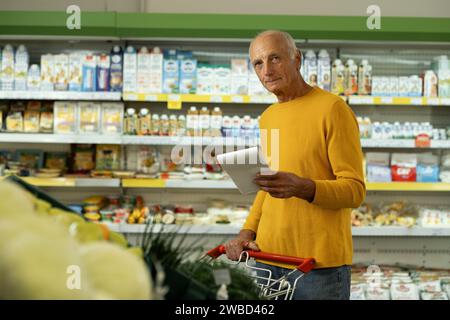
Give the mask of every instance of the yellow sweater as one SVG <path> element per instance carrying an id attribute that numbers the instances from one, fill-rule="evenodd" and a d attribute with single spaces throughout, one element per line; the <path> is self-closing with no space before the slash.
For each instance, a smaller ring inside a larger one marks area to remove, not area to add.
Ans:
<path id="1" fill-rule="evenodd" d="M 351 208 L 357 208 L 365 198 L 365 189 L 358 124 L 350 107 L 340 98 L 315 86 L 308 94 L 288 102 L 275 104 L 266 109 L 260 120 L 260 128 L 267 130 L 267 145 L 266 156 L 275 156 L 271 153 L 276 147 L 271 138 L 273 129 L 278 129 L 279 137 L 279 149 L 278 170 L 293 173 L 300 177 L 312 179 L 316 185 L 315 197 L 311 203 L 298 198 L 278 199 L 263 191 L 259 191 L 255 199 L 248 217 L 243 228 L 256 232 L 256 242 L 262 251 L 300 257 L 312 257 L 316 259 L 316 268 L 332 267 L 352 264 Z M 289 268 L 293 266 L 263 261 L 270 264 Z M 264 130 L 261 130 L 261 144 L 265 146 Z M 268 160 L 274 170 L 273 161 Z"/>

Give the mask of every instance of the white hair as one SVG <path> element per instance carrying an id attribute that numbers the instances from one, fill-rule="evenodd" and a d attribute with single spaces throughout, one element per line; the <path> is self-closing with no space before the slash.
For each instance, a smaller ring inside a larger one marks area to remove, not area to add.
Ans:
<path id="1" fill-rule="evenodd" d="M 252 40 L 250 44 L 251 47 L 251 45 L 257 38 L 261 36 L 272 35 L 278 35 L 283 37 L 286 41 L 288 47 L 290 58 L 294 59 L 298 51 L 300 53 L 295 43 L 295 41 L 292 36 L 288 33 L 283 31 L 277 30 L 266 30 L 256 35 Z"/>

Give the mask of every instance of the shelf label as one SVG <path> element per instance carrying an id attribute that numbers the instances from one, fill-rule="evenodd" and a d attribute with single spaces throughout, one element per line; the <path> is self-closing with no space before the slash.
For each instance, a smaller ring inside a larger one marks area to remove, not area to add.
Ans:
<path id="1" fill-rule="evenodd" d="M 441 105 L 450 106 L 450 98 L 441 98 Z"/>
<path id="2" fill-rule="evenodd" d="M 157 95 L 146 95 L 145 98 L 146 101 L 158 101 L 158 99 Z"/>
<path id="3" fill-rule="evenodd" d="M 129 94 L 125 94 L 125 100 L 136 101 L 138 100 L 138 98 L 137 94 L 127 93 Z"/>
<path id="4" fill-rule="evenodd" d="M 223 102 L 223 97 L 218 95 L 214 95 L 210 97 L 210 101 L 212 102 L 219 103 Z"/>
<path id="5" fill-rule="evenodd" d="M 169 94 L 168 97 L 168 101 L 181 101 L 181 96 L 178 94 Z"/>
<path id="6" fill-rule="evenodd" d="M 384 104 L 392 104 L 393 102 L 393 98 L 391 97 L 381 97 L 381 103 Z"/>
<path id="7" fill-rule="evenodd" d="M 422 98 L 411 98 L 410 101 L 411 104 L 414 105 L 422 105 L 423 103 L 423 102 Z"/>
<path id="8" fill-rule="evenodd" d="M 231 100 L 232 102 L 239 103 L 243 103 L 244 101 L 244 100 L 243 96 L 239 95 L 232 95 Z"/>
<path id="9" fill-rule="evenodd" d="M 182 102 L 180 101 L 173 101 L 169 100 L 168 102 L 167 100 L 167 108 L 170 109 L 174 110 L 178 110 L 182 109 Z"/>
<path id="10" fill-rule="evenodd" d="M 437 105 L 441 104 L 439 102 L 439 98 L 428 98 L 427 100 L 427 104 L 430 105 Z"/>

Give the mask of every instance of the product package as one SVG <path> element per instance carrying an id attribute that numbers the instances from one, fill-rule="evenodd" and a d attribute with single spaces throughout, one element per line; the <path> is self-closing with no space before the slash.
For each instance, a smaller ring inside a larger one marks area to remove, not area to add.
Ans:
<path id="1" fill-rule="evenodd" d="M 110 79 L 109 80 L 110 72 L 110 56 L 106 54 L 102 54 L 97 57 L 97 66 L 96 71 L 97 73 L 96 78 L 97 80 L 96 91 L 109 91 Z"/>
<path id="2" fill-rule="evenodd" d="M 24 113 L 24 132 L 31 133 L 35 133 L 39 132 L 40 112 L 41 107 L 41 103 L 38 101 L 30 101 L 27 106 L 27 108 Z"/>
<path id="3" fill-rule="evenodd" d="M 137 56 L 135 48 L 129 45 L 124 52 L 123 60 L 124 58 L 123 65 L 123 92 L 137 92 Z"/>
<path id="4" fill-rule="evenodd" d="M 248 79 L 249 67 L 247 59 L 231 59 L 231 94 L 237 94 L 244 95 L 248 94 Z"/>
<path id="5" fill-rule="evenodd" d="M 54 89 L 58 91 L 65 91 L 68 89 L 69 75 L 69 56 L 65 54 L 58 54 L 53 56 L 54 60 Z"/>
<path id="6" fill-rule="evenodd" d="M 29 61 L 29 56 L 26 47 L 20 44 L 16 51 L 15 56 L 14 79 L 14 90 L 27 90 L 27 77 Z"/>
<path id="7" fill-rule="evenodd" d="M 163 70 L 163 93 L 179 93 L 179 61 L 177 58 L 176 50 L 169 50 L 164 53 Z"/>
<path id="8" fill-rule="evenodd" d="M 367 182 L 391 182 L 391 171 L 389 165 L 389 153 L 368 152 L 366 154 L 367 176 Z"/>
<path id="9" fill-rule="evenodd" d="M 11 106 L 11 108 L 6 117 L 5 123 L 6 125 L 6 131 L 9 132 L 23 132 L 23 115 L 25 110 L 25 106 L 21 103 L 16 103 Z"/>
<path id="10" fill-rule="evenodd" d="M 430 153 L 426 153 L 418 155 L 417 172 L 417 182 L 439 182 L 439 161 L 438 157 Z"/>
<path id="11" fill-rule="evenodd" d="M 34 65 L 31 65 L 28 71 L 27 82 L 27 90 L 32 91 L 39 91 L 41 86 L 41 75 L 40 66 L 36 64 L 32 64 Z"/>
<path id="12" fill-rule="evenodd" d="M 189 94 L 194 94 L 196 91 L 196 86 L 197 64 L 197 60 L 190 58 L 187 58 L 180 60 L 180 93 Z"/>
<path id="13" fill-rule="evenodd" d="M 71 164 L 71 171 L 76 174 L 86 174 L 95 168 L 95 164 L 94 160 L 95 156 L 95 146 L 90 144 L 76 144 L 71 146 L 72 155 Z"/>
<path id="14" fill-rule="evenodd" d="M 77 106 L 76 102 L 66 101 L 58 101 L 54 103 L 54 132 L 61 134 L 67 134 L 76 133 L 77 119 Z"/>
<path id="15" fill-rule="evenodd" d="M 213 89 L 212 86 L 213 86 L 214 76 L 214 71 L 212 67 L 208 64 L 205 64 L 199 63 L 197 69 L 197 89 L 196 93 L 199 94 L 211 94 Z"/>
<path id="16" fill-rule="evenodd" d="M 231 93 L 231 69 L 229 65 L 217 65 L 214 69 L 214 81 L 212 90 L 212 94 L 227 95 Z"/>
<path id="17" fill-rule="evenodd" d="M 68 86 L 70 91 L 81 91 L 82 81 L 82 67 L 84 59 L 84 54 L 78 53 L 71 53 L 69 56 L 69 65 Z"/>
<path id="18" fill-rule="evenodd" d="M 7 44 L 2 50 L 1 61 L 1 78 L 0 80 L 1 90 L 6 91 L 10 90 L 14 90 L 14 77 L 15 71 L 14 58 L 14 50 L 11 45 Z"/>
<path id="19" fill-rule="evenodd" d="M 147 47 L 143 46 L 137 54 L 137 92 L 142 93 L 150 93 L 150 84 L 151 62 L 151 58 L 150 53 Z"/>
<path id="20" fill-rule="evenodd" d="M 53 91 L 54 89 L 54 56 L 51 54 L 44 54 L 46 55 L 41 55 L 41 65 L 40 63 L 41 69 L 41 91 Z"/>
<path id="21" fill-rule="evenodd" d="M 97 79 L 97 74 L 96 70 L 97 64 L 97 56 L 96 56 L 92 54 L 88 54 L 84 56 L 82 67 L 82 85 L 81 87 L 82 91 L 88 92 L 92 91 L 96 91 Z"/>
<path id="22" fill-rule="evenodd" d="M 44 167 L 48 169 L 57 169 L 63 171 L 66 169 L 67 165 L 68 154 L 65 152 L 46 152 L 45 154 L 45 158 Z"/>
<path id="23" fill-rule="evenodd" d="M 417 154 L 401 153 L 393 153 L 392 156 L 391 165 L 392 177 L 392 181 L 411 182 L 415 182 L 416 180 Z"/>
<path id="24" fill-rule="evenodd" d="M 92 102 L 79 102 L 78 105 L 79 110 L 78 123 L 78 129 L 79 133 L 99 133 L 100 129 L 100 104 Z"/>
<path id="25" fill-rule="evenodd" d="M 329 55 L 327 51 L 325 50 L 320 50 L 318 55 L 317 66 L 318 64 L 317 70 L 318 68 L 318 86 L 323 89 L 327 91 L 331 91 L 331 64 Z"/>
<path id="26" fill-rule="evenodd" d="M 154 47 L 150 55 L 150 82 L 149 89 L 151 93 L 162 93 L 163 89 L 163 55 L 159 47 Z"/>
<path id="27" fill-rule="evenodd" d="M 53 108 L 52 103 L 48 102 L 44 102 L 42 105 L 40 114 L 39 125 L 39 132 L 44 133 L 52 133 L 53 131 L 53 122 L 54 118 L 53 113 Z"/>
<path id="28" fill-rule="evenodd" d="M 96 145 L 96 170 L 119 170 L 120 166 L 121 146 L 119 145 Z"/>
<path id="29" fill-rule="evenodd" d="M 124 108 L 123 103 L 102 103 L 102 117 L 101 115 L 102 123 L 102 128 L 101 130 L 104 135 L 109 133 L 114 134 L 122 134 L 123 130 L 123 120 Z"/>
<path id="30" fill-rule="evenodd" d="M 25 150 L 16 150 L 16 154 L 15 157 L 16 161 L 20 163 L 22 165 L 21 166 L 32 169 L 37 169 L 42 168 L 43 164 L 43 152 L 40 150 L 29 150 L 23 149 Z"/>
<path id="31" fill-rule="evenodd" d="M 110 77 L 109 75 L 110 83 L 110 91 L 117 92 L 121 92 L 122 90 L 123 66 L 123 56 L 122 49 L 121 47 L 116 45 L 112 49 L 111 54 Z"/>
<path id="32" fill-rule="evenodd" d="M 152 175 L 156 175 L 159 171 L 160 167 L 158 151 L 154 148 L 149 146 L 140 146 L 139 148 L 137 170 L 141 173 Z"/>

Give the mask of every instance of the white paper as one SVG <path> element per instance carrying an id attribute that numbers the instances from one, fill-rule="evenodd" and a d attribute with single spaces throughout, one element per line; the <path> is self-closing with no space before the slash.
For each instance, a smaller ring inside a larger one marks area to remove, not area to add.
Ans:
<path id="1" fill-rule="evenodd" d="M 259 186 L 253 182 L 257 173 L 268 173 L 272 172 L 265 163 L 264 159 L 258 152 L 258 147 L 254 147 L 250 148 L 222 154 L 216 156 L 218 162 L 221 166 L 228 174 L 243 195 L 255 193 L 259 190 Z"/>

